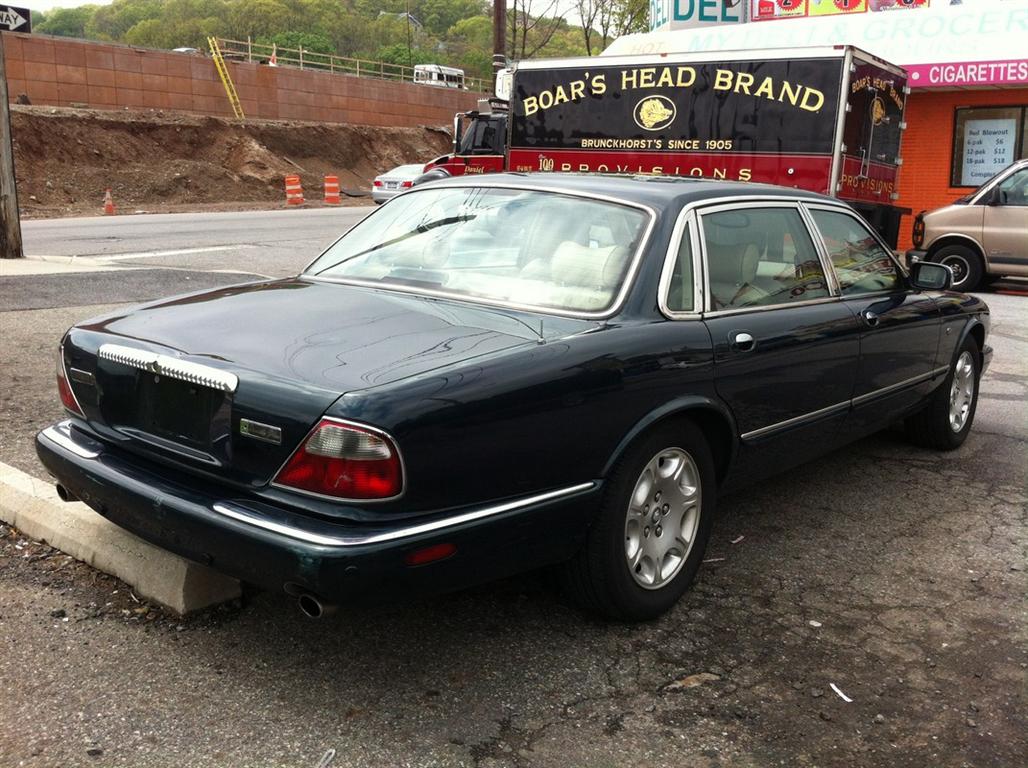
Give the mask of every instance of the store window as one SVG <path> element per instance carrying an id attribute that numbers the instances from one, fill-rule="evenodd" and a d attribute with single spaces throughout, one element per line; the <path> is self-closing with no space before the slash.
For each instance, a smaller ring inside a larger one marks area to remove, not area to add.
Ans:
<path id="1" fill-rule="evenodd" d="M 1028 157 L 1028 104 L 1002 107 L 961 108 L 956 110 L 953 158 L 951 169 L 951 187 L 978 187 L 1018 159 Z"/>

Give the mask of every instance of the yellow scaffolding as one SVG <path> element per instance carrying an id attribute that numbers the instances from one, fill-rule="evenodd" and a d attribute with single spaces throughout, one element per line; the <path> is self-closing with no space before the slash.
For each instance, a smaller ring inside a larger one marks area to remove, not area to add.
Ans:
<path id="1" fill-rule="evenodd" d="M 241 119 L 245 118 L 234 84 L 228 71 L 217 39 L 213 37 L 208 37 L 208 42 L 213 60 L 226 92 L 236 118 Z"/>

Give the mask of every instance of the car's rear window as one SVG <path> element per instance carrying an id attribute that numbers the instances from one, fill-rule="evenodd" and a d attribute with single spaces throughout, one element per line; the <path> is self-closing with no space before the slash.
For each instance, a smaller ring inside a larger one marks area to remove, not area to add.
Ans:
<path id="1" fill-rule="evenodd" d="M 451 295 L 488 301 L 572 312 L 595 313 L 610 309 L 620 293 L 646 228 L 647 213 L 627 205 L 543 191 L 480 187 L 452 187 L 417 190 L 395 199 L 352 229 L 309 267 L 305 274 L 396 288 L 407 291 Z"/>

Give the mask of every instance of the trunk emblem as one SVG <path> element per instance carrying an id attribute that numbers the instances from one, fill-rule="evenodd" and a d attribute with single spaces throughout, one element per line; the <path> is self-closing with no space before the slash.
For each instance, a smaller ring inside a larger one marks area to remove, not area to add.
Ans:
<path id="1" fill-rule="evenodd" d="M 239 431 L 242 435 L 273 444 L 280 445 L 282 441 L 282 433 L 281 428 L 244 418 L 241 418 L 239 425 Z"/>

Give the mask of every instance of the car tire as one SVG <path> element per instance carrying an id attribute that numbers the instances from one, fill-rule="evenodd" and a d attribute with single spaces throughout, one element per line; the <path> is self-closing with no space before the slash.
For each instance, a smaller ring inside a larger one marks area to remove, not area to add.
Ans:
<path id="1" fill-rule="evenodd" d="M 691 421 L 683 420 L 660 425 L 635 442 L 621 457 L 608 478 L 598 514 L 581 551 L 566 565 L 564 582 L 571 595 L 587 609 L 613 620 L 642 621 L 656 618 L 673 607 L 694 579 L 700 566 L 710 534 L 716 503 L 716 483 L 712 453 L 702 433 Z"/>
<path id="2" fill-rule="evenodd" d="M 970 431 L 976 410 L 980 380 L 980 351 L 974 338 L 967 338 L 958 350 L 946 379 L 933 393 L 926 407 L 906 420 L 905 429 L 910 440 L 920 446 L 942 451 L 954 450 L 962 445 Z"/>
<path id="3" fill-rule="evenodd" d="M 942 248 L 932 256 L 929 260 L 950 266 L 954 274 L 952 290 L 963 291 L 970 291 L 978 288 L 982 280 L 984 270 L 981 259 L 977 253 L 969 247 L 961 245 L 951 245 Z"/>

